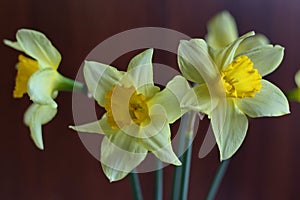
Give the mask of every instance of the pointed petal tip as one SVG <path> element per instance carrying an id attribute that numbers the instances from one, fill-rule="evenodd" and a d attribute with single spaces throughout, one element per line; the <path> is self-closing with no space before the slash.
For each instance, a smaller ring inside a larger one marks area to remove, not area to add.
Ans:
<path id="1" fill-rule="evenodd" d="M 224 161 L 230 158 L 232 157 L 230 155 L 230 157 L 222 155 L 221 153 L 220 156 L 220 162 Z"/>
<path id="2" fill-rule="evenodd" d="M 43 141 L 39 141 L 35 139 L 31 136 L 32 139 L 35 145 L 39 150 L 43 151 L 44 150 L 44 146 Z"/>
<path id="3" fill-rule="evenodd" d="M 124 178 L 123 176 L 119 177 L 117 175 L 113 174 L 109 175 L 105 174 L 109 181 L 109 183 L 112 183 L 120 180 Z"/>
<path id="4" fill-rule="evenodd" d="M 240 38 L 245 38 L 243 39 L 250 37 L 250 36 L 254 36 L 255 35 L 255 31 L 250 31 L 246 33 L 239 37 Z"/>
<path id="5" fill-rule="evenodd" d="M 225 161 L 224 156 L 223 158 L 221 151 L 220 153 L 220 161 L 221 163 L 224 159 Z"/>
<path id="6" fill-rule="evenodd" d="M 93 61 L 84 60 L 84 65 L 88 64 L 89 63 Z"/>
<path id="7" fill-rule="evenodd" d="M 4 39 L 3 41 L 4 45 L 8 46 L 9 47 L 19 51 L 23 51 L 23 50 L 20 46 L 18 42 L 14 42 L 10 40 Z"/>
<path id="8" fill-rule="evenodd" d="M 109 183 L 112 183 L 116 181 L 114 178 L 115 177 L 106 177 L 109 179 Z"/>
<path id="9" fill-rule="evenodd" d="M 239 150 L 237 148 L 237 150 L 227 155 L 220 151 L 220 162 L 227 160 L 232 158 L 234 154 Z"/>
<path id="10" fill-rule="evenodd" d="M 37 147 L 42 151 L 44 150 L 44 146 L 39 146 L 41 147 Z"/>
<path id="11" fill-rule="evenodd" d="M 153 53 L 154 51 L 154 49 L 153 48 L 149 48 L 146 50 L 144 51 L 147 52 L 149 51 L 149 53 Z"/>
<path id="12" fill-rule="evenodd" d="M 282 46 L 277 44 L 273 47 L 278 48 L 280 48 L 282 50 L 286 49 Z"/>
<path id="13" fill-rule="evenodd" d="M 182 164 L 180 160 L 178 159 L 176 160 L 172 163 L 176 166 L 181 166 Z"/>
<path id="14" fill-rule="evenodd" d="M 109 178 L 109 183 L 113 183 L 115 181 L 110 179 Z"/>
<path id="15" fill-rule="evenodd" d="M 51 101 L 51 107 L 53 108 L 57 108 L 58 107 L 57 103 L 53 101 L 52 103 Z"/>
<path id="16" fill-rule="evenodd" d="M 12 41 L 5 39 L 3 39 L 3 43 L 6 45 L 10 45 L 8 44 Z"/>
<path id="17" fill-rule="evenodd" d="M 44 150 L 44 146 L 43 142 L 39 142 L 34 140 L 35 145 L 39 150 L 43 151 Z"/>
<path id="18" fill-rule="evenodd" d="M 67 127 L 76 131 L 76 127 L 74 126 L 70 125 Z"/>

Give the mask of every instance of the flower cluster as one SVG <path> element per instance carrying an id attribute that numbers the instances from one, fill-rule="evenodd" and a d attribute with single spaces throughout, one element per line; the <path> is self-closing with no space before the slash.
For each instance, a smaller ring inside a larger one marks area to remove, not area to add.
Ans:
<path id="1" fill-rule="evenodd" d="M 107 112 L 97 121 L 77 126 L 70 126 L 73 130 L 104 135 L 101 145 L 101 155 L 100 159 L 103 171 L 111 182 L 122 179 L 143 161 L 149 152 L 153 153 L 161 161 L 175 165 L 182 165 L 172 147 L 170 125 L 181 117 L 185 112 L 194 111 L 208 115 L 220 153 L 220 159 L 225 160 L 233 156 L 241 145 L 246 135 L 248 127 L 248 117 L 279 116 L 289 114 L 289 105 L 286 97 L 278 87 L 262 78 L 274 71 L 280 64 L 284 55 L 284 48 L 279 45 L 271 45 L 265 36 L 251 32 L 239 36 L 234 19 L 228 12 L 223 12 L 213 18 L 208 24 L 208 33 L 204 39 L 181 40 L 178 49 L 178 65 L 182 75 L 175 76 L 162 90 L 153 83 L 153 70 L 152 61 L 153 49 L 148 49 L 135 56 L 129 63 L 126 72 L 118 70 L 114 67 L 94 61 L 86 60 L 84 64 L 84 76 L 88 90 L 100 107 Z M 41 126 L 53 119 L 57 111 L 57 105 L 54 99 L 59 91 L 84 91 L 85 86 L 61 75 L 57 70 L 61 60 L 61 55 L 46 37 L 42 33 L 32 30 L 22 29 L 17 32 L 17 42 L 5 40 L 5 44 L 28 55 L 20 55 L 17 65 L 18 72 L 13 96 L 18 99 L 27 93 L 33 102 L 26 112 L 24 118 L 24 122 L 30 129 L 32 138 L 38 148 L 44 149 Z M 194 83 L 192 88 L 188 81 Z M 298 77 L 295 81 L 300 82 Z"/>

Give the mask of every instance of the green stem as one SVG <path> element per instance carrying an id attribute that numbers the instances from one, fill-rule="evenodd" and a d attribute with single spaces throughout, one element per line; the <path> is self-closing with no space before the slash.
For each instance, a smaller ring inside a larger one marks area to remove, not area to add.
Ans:
<path id="1" fill-rule="evenodd" d="M 133 196 L 134 198 L 132 199 L 137 200 L 141 200 L 143 199 L 142 195 L 142 191 L 140 185 L 138 174 L 133 171 L 129 175 L 132 191 Z"/>
<path id="2" fill-rule="evenodd" d="M 215 197 L 217 193 L 219 187 L 221 183 L 223 177 L 228 167 L 230 159 L 222 161 L 217 171 L 211 186 L 209 190 L 208 194 L 206 198 L 206 200 L 211 200 L 215 199 Z"/>
<path id="3" fill-rule="evenodd" d="M 186 200 L 188 196 L 189 181 L 190 171 L 191 162 L 192 148 L 192 143 L 194 130 L 194 126 L 196 118 L 197 113 L 192 111 L 189 114 L 188 122 L 187 125 L 186 130 L 186 134 L 185 143 L 187 144 L 188 148 L 186 152 L 184 153 L 183 160 L 182 169 L 181 188 L 180 199 L 182 200 Z"/>
<path id="4" fill-rule="evenodd" d="M 188 195 L 189 178 L 190 172 L 191 159 L 192 151 L 192 145 L 190 145 L 187 150 L 184 154 L 183 159 L 182 173 L 181 184 L 182 184 L 181 187 L 180 199 L 182 200 L 186 200 Z"/>
<path id="5" fill-rule="evenodd" d="M 157 168 L 158 168 L 155 173 L 155 200 L 162 200 L 163 198 L 163 173 L 162 162 L 159 160 L 157 160 Z"/>
<path id="6" fill-rule="evenodd" d="M 87 95 L 87 89 L 86 85 L 80 82 L 78 82 L 74 80 L 63 76 L 59 74 L 58 76 L 58 80 L 55 89 L 61 91 L 82 92 L 80 93 L 84 93 L 82 94 Z"/>
<path id="7" fill-rule="evenodd" d="M 179 200 L 181 189 L 181 180 L 180 182 L 182 175 L 182 166 L 176 166 L 175 169 L 173 177 L 173 181 L 172 196 L 172 200 Z M 177 153 L 179 153 L 183 152 L 185 145 L 185 139 L 186 137 L 184 132 L 186 128 L 188 119 L 189 117 L 189 113 L 187 113 L 182 116 L 180 125 L 179 130 L 180 137 L 179 140 L 180 142 L 178 146 Z M 183 162 L 184 155 L 180 157 L 180 160 Z"/>
<path id="8" fill-rule="evenodd" d="M 194 126 L 197 113 L 192 111 L 182 117 L 182 123 L 180 126 L 180 133 L 181 135 L 179 149 L 183 150 L 184 147 L 188 146 L 188 148 L 181 158 L 182 162 L 182 166 L 180 167 L 176 167 L 173 182 L 173 188 L 172 199 L 175 200 L 187 200 L 189 181 L 190 167 L 191 163 L 192 147 L 192 142 L 194 130 Z"/>

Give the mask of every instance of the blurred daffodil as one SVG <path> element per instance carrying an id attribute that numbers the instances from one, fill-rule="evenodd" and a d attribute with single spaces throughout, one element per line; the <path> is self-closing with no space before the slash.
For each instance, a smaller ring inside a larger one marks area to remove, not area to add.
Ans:
<path id="1" fill-rule="evenodd" d="M 24 116 L 24 121 L 27 126 L 29 126 L 31 132 L 31 136 L 37 147 L 40 149 L 44 148 L 42 136 L 41 125 L 47 123 L 52 120 L 57 112 L 57 105 L 54 99 L 57 95 L 57 91 L 62 90 L 82 90 L 83 84 L 75 82 L 74 81 L 63 76 L 56 71 L 61 61 L 61 55 L 44 34 L 37 31 L 26 29 L 21 29 L 17 31 L 16 36 L 17 41 L 4 40 L 5 44 L 27 55 L 25 56 L 21 54 L 18 58 L 17 69 L 18 70 L 16 78 L 15 88 L 13 92 L 13 98 L 21 98 L 26 92 L 34 103 L 29 107 Z"/>
<path id="2" fill-rule="evenodd" d="M 297 86 L 298 87 L 287 92 L 287 96 L 289 100 L 300 102 L 300 69 L 295 75 L 295 82 Z"/>
<path id="3" fill-rule="evenodd" d="M 100 106 L 105 108 L 106 112 L 100 120 L 88 124 L 77 126 L 70 126 L 76 131 L 105 134 L 101 146 L 101 155 L 100 159 L 102 166 L 104 172 L 110 181 L 116 181 L 123 178 L 145 159 L 148 151 L 152 152 L 156 157 L 164 162 L 179 165 L 181 164 L 174 152 L 172 148 L 170 138 L 171 136 L 169 124 L 172 123 L 182 116 L 197 99 L 197 97 L 188 92 L 192 90 L 186 80 L 181 76 L 177 76 L 172 79 L 162 91 L 153 82 L 153 78 L 152 59 L 153 49 L 149 49 L 134 57 L 131 61 L 128 66 L 127 72 L 120 71 L 110 66 L 101 63 L 90 61 L 85 61 L 84 72 L 84 76 L 89 90 Z"/>
<path id="4" fill-rule="evenodd" d="M 215 50 L 207 45 L 205 41 L 201 39 L 193 39 L 189 41 L 181 41 L 178 52 L 178 60 L 179 66 L 184 76 L 189 80 L 198 84 L 194 89 L 199 101 L 200 111 L 208 115 L 211 119 L 212 126 L 220 153 L 221 160 L 229 159 L 235 153 L 242 143 L 246 135 L 248 124 L 247 116 L 251 117 L 278 116 L 289 113 L 289 105 L 287 100 L 281 90 L 267 80 L 262 79 L 262 77 L 271 73 L 277 68 L 283 59 L 284 51 L 283 47 L 270 45 L 259 45 L 256 49 L 254 45 L 257 41 L 254 36 L 253 31 L 233 41 L 233 42 L 222 48 Z M 246 44 L 242 42 L 248 40 Z"/>
<path id="5" fill-rule="evenodd" d="M 207 30 L 206 41 L 209 46 L 216 50 L 222 48 L 223 48 L 234 41 L 239 37 L 237 26 L 235 20 L 231 14 L 227 11 L 223 11 L 214 16 L 208 23 L 207 26 Z M 264 45 L 269 43 L 268 39 L 263 35 L 261 34 L 258 34 L 251 36 L 242 41 L 237 51 L 239 53 L 240 49 L 244 49 L 244 46 L 247 46 L 248 49 L 255 48 L 256 48 L 261 45 Z"/>

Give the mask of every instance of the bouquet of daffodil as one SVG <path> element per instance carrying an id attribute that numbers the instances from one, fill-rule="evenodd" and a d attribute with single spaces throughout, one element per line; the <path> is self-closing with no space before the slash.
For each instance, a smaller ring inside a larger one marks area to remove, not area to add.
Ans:
<path id="1" fill-rule="evenodd" d="M 61 60 L 61 55 L 44 34 L 34 30 L 22 29 L 16 33 L 16 42 L 4 40 L 5 44 L 27 55 L 20 55 L 17 65 L 17 74 L 15 88 L 13 95 L 17 99 L 27 93 L 33 103 L 24 114 L 24 122 L 30 129 L 31 137 L 39 149 L 44 149 L 41 126 L 53 119 L 57 112 L 57 105 L 54 100 L 59 91 L 81 92 L 86 95 L 88 91 L 100 106 L 106 111 L 99 120 L 85 124 L 69 127 L 77 131 L 103 135 L 100 160 L 103 172 L 111 182 L 120 180 L 129 174 L 133 177 L 136 199 L 140 199 L 141 195 L 136 174 L 131 173 L 146 157 L 148 153 L 152 153 L 162 162 L 176 165 L 173 193 L 173 199 L 186 199 L 191 148 L 180 159 L 174 152 L 171 141 L 170 125 L 183 116 L 181 133 L 185 136 L 182 142 L 188 141 L 190 146 L 195 117 L 197 113 L 205 114 L 209 117 L 215 138 L 219 149 L 221 161 L 230 159 L 240 147 L 246 135 L 248 127 L 248 117 L 281 116 L 289 113 L 289 106 L 287 98 L 279 88 L 263 78 L 274 71 L 280 64 L 284 55 L 284 48 L 279 45 L 271 45 L 265 36 L 251 32 L 245 34 L 239 37 L 236 24 L 232 16 L 227 12 L 222 12 L 210 20 L 208 24 L 208 32 L 205 39 L 198 38 L 180 41 L 178 49 L 178 65 L 182 75 L 174 76 L 162 90 L 154 84 L 152 58 L 154 50 L 150 48 L 133 57 L 129 63 L 126 71 L 120 71 L 116 68 L 109 65 L 91 60 L 84 61 L 84 78 L 87 85 L 62 76 L 57 70 Z M 291 98 L 300 100 L 300 93 L 298 89 L 290 93 Z M 215 191 L 211 190 L 207 199 L 213 198 Z M 299 88 L 300 83 L 299 72 L 296 77 L 296 82 Z M 161 170 L 157 180 L 161 181 Z M 161 192 L 161 187 L 156 189 Z M 162 197 L 160 192 L 158 199 Z M 178 179 L 179 175 L 183 178 Z"/>

